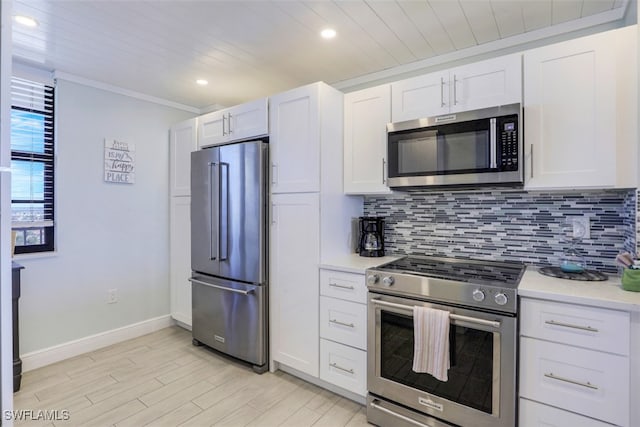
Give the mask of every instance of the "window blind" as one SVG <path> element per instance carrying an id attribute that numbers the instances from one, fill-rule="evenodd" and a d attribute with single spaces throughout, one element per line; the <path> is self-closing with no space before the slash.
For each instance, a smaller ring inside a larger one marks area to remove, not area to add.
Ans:
<path id="1" fill-rule="evenodd" d="M 11 117 L 12 221 L 12 227 L 16 234 L 16 253 L 24 253 L 48 251 L 54 251 L 54 87 L 49 85 L 13 77 L 11 87 L 12 104 Z"/>

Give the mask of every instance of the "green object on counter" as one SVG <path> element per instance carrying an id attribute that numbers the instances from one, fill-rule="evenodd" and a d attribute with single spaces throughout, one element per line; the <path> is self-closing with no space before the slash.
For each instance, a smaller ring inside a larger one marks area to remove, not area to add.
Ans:
<path id="1" fill-rule="evenodd" d="M 630 269 L 624 269 L 621 281 L 623 289 L 629 291 L 640 292 L 640 270 Z"/>

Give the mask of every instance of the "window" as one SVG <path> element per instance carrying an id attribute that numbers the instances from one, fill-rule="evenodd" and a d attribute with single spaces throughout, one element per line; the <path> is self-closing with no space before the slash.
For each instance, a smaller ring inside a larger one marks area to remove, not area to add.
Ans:
<path id="1" fill-rule="evenodd" d="M 54 87 L 14 77 L 11 86 L 12 103 L 11 116 L 11 159 L 12 181 L 11 197 L 12 201 L 12 228 L 16 233 L 15 254 L 54 251 Z"/>

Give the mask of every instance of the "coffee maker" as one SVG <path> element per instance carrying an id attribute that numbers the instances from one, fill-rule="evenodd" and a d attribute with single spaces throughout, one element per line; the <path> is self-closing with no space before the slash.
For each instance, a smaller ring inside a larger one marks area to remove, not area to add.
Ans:
<path id="1" fill-rule="evenodd" d="M 359 217 L 359 237 L 358 252 L 360 256 L 369 257 L 380 257 L 384 256 L 384 217 Z"/>

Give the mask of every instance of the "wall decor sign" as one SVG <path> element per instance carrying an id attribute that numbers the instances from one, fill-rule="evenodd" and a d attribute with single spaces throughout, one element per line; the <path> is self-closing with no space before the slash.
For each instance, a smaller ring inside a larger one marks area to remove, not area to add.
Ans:
<path id="1" fill-rule="evenodd" d="M 135 144 L 132 144 L 112 139 L 105 138 L 104 149 L 104 182 L 110 182 L 128 184 L 133 184 L 135 181 Z"/>

